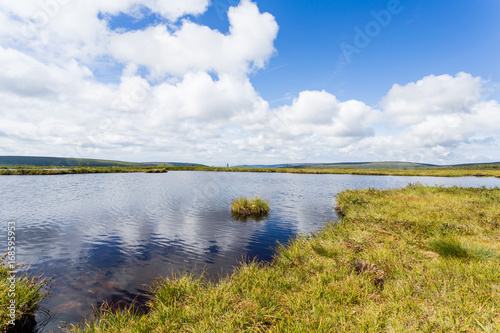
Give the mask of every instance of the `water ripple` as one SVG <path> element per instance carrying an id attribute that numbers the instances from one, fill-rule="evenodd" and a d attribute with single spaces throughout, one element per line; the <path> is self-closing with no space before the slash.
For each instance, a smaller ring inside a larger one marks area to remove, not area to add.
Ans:
<path id="1" fill-rule="evenodd" d="M 9 221 L 16 221 L 19 258 L 35 272 L 43 268 L 45 276 L 54 276 L 53 295 L 42 302 L 45 325 L 40 331 L 56 330 L 60 321 L 75 322 L 90 314 L 91 308 L 107 300 L 119 306 L 136 300 L 139 305 L 145 302 L 145 284 L 150 284 L 154 278 L 185 270 L 198 272 L 205 271 L 210 276 L 224 276 L 244 257 L 248 259 L 270 260 L 278 242 L 285 243 L 297 234 L 310 232 L 323 226 L 325 221 L 336 217 L 333 208 L 336 194 L 343 189 L 368 187 L 381 188 L 401 187 L 416 181 L 429 185 L 500 186 L 500 179 L 476 178 L 378 177 L 369 176 L 183 172 L 170 172 L 165 174 L 103 174 L 39 177 L 35 176 L 0 177 L 2 209 L 0 215 L 2 226 Z M 258 219 L 234 220 L 229 210 L 232 198 L 259 195 L 270 200 L 272 210 L 266 218 Z M 1 244 L 0 251 L 5 252 L 5 244 Z"/>

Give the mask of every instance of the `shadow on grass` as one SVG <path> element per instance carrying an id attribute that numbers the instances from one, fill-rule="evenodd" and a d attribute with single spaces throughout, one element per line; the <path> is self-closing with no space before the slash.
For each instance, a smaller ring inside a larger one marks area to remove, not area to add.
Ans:
<path id="1" fill-rule="evenodd" d="M 439 254 L 444 257 L 466 259 L 494 259 L 499 257 L 495 250 L 470 244 L 464 243 L 459 240 L 455 238 L 443 238 L 441 239 L 436 239 L 429 242 L 429 246 L 431 250 Z"/>

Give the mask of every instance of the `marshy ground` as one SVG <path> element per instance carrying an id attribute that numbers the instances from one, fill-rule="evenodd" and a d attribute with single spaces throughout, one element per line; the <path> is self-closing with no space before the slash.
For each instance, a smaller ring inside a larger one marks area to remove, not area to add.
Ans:
<path id="1" fill-rule="evenodd" d="M 140 167 L 132 166 L 123 166 L 95 167 L 90 166 L 70 167 L 61 167 L 13 166 L 0 166 L 0 175 L 45 175 L 68 174 L 103 173 L 127 173 L 134 172 L 157 173 L 172 171 L 199 171 L 222 172 L 249 172 L 272 173 L 324 174 L 337 174 L 370 175 L 407 176 L 452 177 L 493 177 L 500 178 L 500 165 L 495 165 L 460 167 L 448 167 L 408 168 L 368 169 L 346 168 L 264 168 L 242 167 L 219 167 L 197 166 L 153 166 Z"/>
<path id="2" fill-rule="evenodd" d="M 500 330 L 500 205 L 500 189 L 427 187 L 411 184 L 407 188 L 395 190 L 350 190 L 340 193 L 337 199 L 338 207 L 344 217 L 340 222 L 328 222 L 324 229 L 307 237 L 302 236 L 279 248 L 273 261 L 269 264 L 255 263 L 242 264 L 235 272 L 217 283 L 212 283 L 200 276 L 184 274 L 158 280 L 153 284 L 149 313 L 145 315 L 134 314 L 132 309 L 116 313 L 103 309 L 95 320 L 74 328 L 73 332 L 175 332 L 179 331 L 246 332 L 266 331 L 273 332 L 361 332 L 421 332 L 450 331 L 491 332 Z"/>

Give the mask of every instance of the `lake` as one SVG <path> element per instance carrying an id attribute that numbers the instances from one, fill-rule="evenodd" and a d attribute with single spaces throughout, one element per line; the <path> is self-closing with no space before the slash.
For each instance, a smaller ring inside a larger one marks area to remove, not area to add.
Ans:
<path id="1" fill-rule="evenodd" d="M 500 187 L 500 178 L 458 178 L 291 174 L 269 173 L 240 173 L 184 172 L 179 171 L 160 174 L 95 174 L 40 176 L 0 176 L 0 200 L 1 204 L 0 219 L 5 236 L 0 246 L 2 253 L 7 251 L 6 236 L 7 222 L 16 222 L 17 262 L 31 265 L 30 272 L 35 273 L 42 269 L 45 276 L 54 276 L 50 297 L 41 302 L 37 317 L 39 332 L 57 331 L 61 321 L 70 323 L 79 322 L 91 313 L 93 307 L 107 301 L 118 306 L 129 304 L 135 299 L 138 305 L 144 304 L 147 285 L 160 275 L 165 276 L 184 269 L 197 272 L 205 271 L 211 277 L 227 274 L 241 260 L 270 260 L 277 242 L 284 243 L 297 234 L 307 234 L 324 226 L 326 220 L 336 219 L 334 207 L 337 193 L 346 189 L 373 188 L 384 189 L 404 187 L 409 183 L 419 182 L 426 185 L 481 187 Z M 271 213 L 262 219 L 235 220 L 230 213 L 230 205 L 233 197 L 258 195 L 270 201 Z"/>

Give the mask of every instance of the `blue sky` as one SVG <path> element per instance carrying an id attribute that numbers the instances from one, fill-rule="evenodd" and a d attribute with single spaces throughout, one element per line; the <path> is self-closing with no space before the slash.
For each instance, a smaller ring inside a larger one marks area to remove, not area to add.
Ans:
<path id="1" fill-rule="evenodd" d="M 305 89 L 324 89 L 343 99 L 360 99 L 371 105 L 376 105 L 381 97 L 396 83 L 405 84 L 429 75 L 453 74 L 465 72 L 488 79 L 497 80 L 500 75 L 500 28 L 499 24 L 500 6 L 498 1 L 401 1 L 402 12 L 392 16 L 391 23 L 381 31 L 359 55 L 353 55 L 351 64 L 343 66 L 337 71 L 341 50 L 339 45 L 342 41 L 351 44 L 355 35 L 354 26 L 363 29 L 367 23 L 374 20 L 370 11 L 378 12 L 387 8 L 388 1 L 266 1 L 259 4 L 261 9 L 273 13 L 280 25 L 280 31 L 275 44 L 279 54 L 271 60 L 268 68 L 252 78 L 256 88 L 268 100 L 278 99 L 289 93 L 293 96 Z"/>
<path id="2" fill-rule="evenodd" d="M 73 1 L 51 0 L 37 3 L 4 3 L 0 6 L 0 97 L 4 102 L 0 115 L 0 155 L 40 155 L 119 159 L 138 161 L 185 161 L 219 165 L 229 164 L 400 160 L 441 164 L 498 161 L 500 144 L 499 68 L 500 42 L 500 2 L 492 0 L 398 1 L 325 1 L 149 0 Z"/>
<path id="3" fill-rule="evenodd" d="M 257 91 L 273 106 L 279 106 L 291 101 L 299 92 L 307 89 L 326 90 L 344 99 L 361 99 L 374 107 L 394 83 L 405 84 L 429 75 L 453 74 L 467 72 L 490 80 L 500 77 L 498 62 L 500 55 L 500 32 L 498 20 L 500 13 L 500 3 L 494 0 L 478 1 L 464 0 L 454 1 L 448 0 L 436 2 L 410 0 L 388 1 L 297 1 L 276 0 L 257 2 L 261 11 L 269 12 L 275 17 L 280 29 L 275 44 L 278 53 L 271 58 L 267 66 L 250 77 Z M 349 64 L 343 64 L 342 42 L 353 45 L 357 27 L 364 31 L 367 24 L 376 20 L 372 12 L 379 15 L 392 3 L 399 12 L 390 16 L 390 24 L 381 28 L 379 32 L 359 54 L 353 54 Z M 228 34 L 229 27 L 226 12 L 229 7 L 238 5 L 238 0 L 214 0 L 204 15 L 188 17 L 193 21 Z M 141 29 L 162 21 L 162 17 L 146 9 L 148 15 L 140 20 L 124 13 L 107 18 L 112 29 Z"/>

